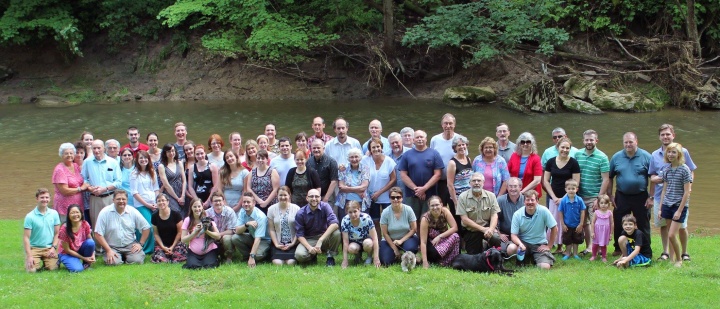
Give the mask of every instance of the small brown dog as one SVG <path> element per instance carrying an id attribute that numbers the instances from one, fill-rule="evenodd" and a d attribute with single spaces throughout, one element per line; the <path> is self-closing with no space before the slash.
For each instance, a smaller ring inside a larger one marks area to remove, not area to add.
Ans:
<path id="1" fill-rule="evenodd" d="M 403 272 L 409 272 L 413 270 L 416 265 L 417 260 L 416 256 L 413 252 L 409 251 L 406 251 L 401 257 L 401 267 Z"/>

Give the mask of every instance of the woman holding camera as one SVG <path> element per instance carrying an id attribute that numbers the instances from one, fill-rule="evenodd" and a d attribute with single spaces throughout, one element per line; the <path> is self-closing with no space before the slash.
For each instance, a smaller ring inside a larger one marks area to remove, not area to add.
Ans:
<path id="1" fill-rule="evenodd" d="M 188 245 L 188 251 L 186 263 L 183 267 L 189 269 L 210 268 L 214 268 L 218 266 L 218 257 L 217 246 L 214 241 L 220 239 L 220 235 L 216 226 L 212 220 L 203 220 L 206 216 L 201 199 L 193 199 L 190 210 L 190 214 L 185 219 L 182 226 L 182 242 Z"/>

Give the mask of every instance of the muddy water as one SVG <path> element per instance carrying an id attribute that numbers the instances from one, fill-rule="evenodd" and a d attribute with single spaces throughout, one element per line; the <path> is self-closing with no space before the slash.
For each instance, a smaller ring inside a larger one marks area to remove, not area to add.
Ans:
<path id="1" fill-rule="evenodd" d="M 311 120 L 316 114 L 328 119 L 341 115 L 350 121 L 350 135 L 364 142 L 368 137 L 367 125 L 374 117 L 382 120 L 384 135 L 407 126 L 426 130 L 431 136 L 441 132 L 440 119 L 444 113 L 454 113 L 457 118 L 457 131 L 469 137 L 473 157 L 478 154 L 477 145 L 484 136 L 494 136 L 495 124 L 502 121 L 510 124 L 513 141 L 523 130 L 535 134 L 541 152 L 551 144 L 551 129 L 562 125 L 580 148 L 581 133 L 590 127 L 600 133 L 599 148 L 610 156 L 622 148 L 622 134 L 626 131 L 634 131 L 639 135 L 639 146 L 651 152 L 661 146 L 657 137 L 657 126 L 666 122 L 676 125 L 677 141 L 686 146 L 698 166 L 691 201 L 690 229 L 695 232 L 720 233 L 720 213 L 714 201 L 718 199 L 715 184 L 720 183 L 720 175 L 710 172 L 720 170 L 720 113 L 673 110 L 643 114 L 612 113 L 600 116 L 572 114 L 559 114 L 527 116 L 490 106 L 472 109 L 457 109 L 444 106 L 435 101 L 417 101 L 390 99 L 363 101 L 320 101 L 180 102 L 129 103 L 114 105 L 86 105 L 63 109 L 40 109 L 33 106 L 0 106 L 0 219 L 21 219 L 34 203 L 34 190 L 40 186 L 52 188 L 51 175 L 53 167 L 59 162 L 58 147 L 63 142 L 75 142 L 83 130 L 89 130 L 99 139 L 116 138 L 123 144 L 127 142 L 125 131 L 129 125 L 138 125 L 143 136 L 152 131 L 159 133 L 160 143 L 174 142 L 173 124 L 181 120 L 188 125 L 189 139 L 205 145 L 210 134 L 218 133 L 225 138 L 232 130 L 241 132 L 244 140 L 263 133 L 265 123 L 271 122 L 277 124 L 278 136 L 292 136 L 301 131 L 311 133 Z M 325 132 L 332 132 L 330 120 Z"/>

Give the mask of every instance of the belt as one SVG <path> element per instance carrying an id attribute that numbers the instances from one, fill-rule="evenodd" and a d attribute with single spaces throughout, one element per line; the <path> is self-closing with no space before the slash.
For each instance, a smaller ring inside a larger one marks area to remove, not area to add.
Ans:
<path id="1" fill-rule="evenodd" d="M 103 198 L 109 196 L 113 194 L 113 192 L 109 192 L 99 195 L 94 195 L 94 194 L 91 196 Z"/>

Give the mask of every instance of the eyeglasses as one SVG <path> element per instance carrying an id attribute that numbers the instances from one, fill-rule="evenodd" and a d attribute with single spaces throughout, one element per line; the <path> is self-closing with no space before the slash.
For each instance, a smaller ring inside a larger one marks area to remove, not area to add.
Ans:
<path id="1" fill-rule="evenodd" d="M 520 140 L 520 145 L 532 144 L 531 143 L 531 141 L 529 140 L 522 140 L 521 142 Z"/>
<path id="2" fill-rule="evenodd" d="M 393 200 L 401 200 L 402 198 L 402 196 L 390 196 L 390 199 Z"/>
<path id="3" fill-rule="evenodd" d="M 562 135 L 557 135 L 559 136 L 555 136 L 551 137 L 555 140 L 558 139 L 565 137 Z"/>

